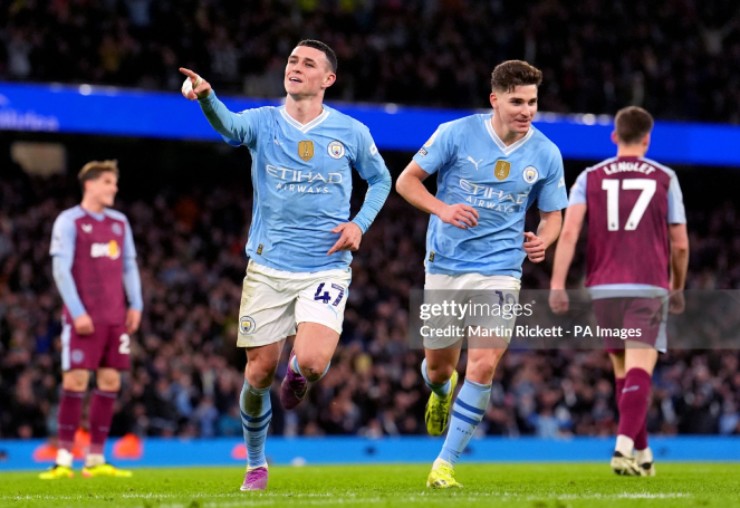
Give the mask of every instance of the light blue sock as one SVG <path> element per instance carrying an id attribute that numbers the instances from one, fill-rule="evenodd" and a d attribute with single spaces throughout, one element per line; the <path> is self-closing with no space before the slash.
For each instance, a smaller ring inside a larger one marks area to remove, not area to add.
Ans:
<path id="1" fill-rule="evenodd" d="M 448 395 L 451 388 L 451 382 L 449 379 L 446 383 L 438 384 L 432 383 L 429 377 L 427 370 L 427 362 L 426 358 L 422 361 L 421 368 L 421 373 L 426 385 L 437 395 L 441 398 L 444 398 Z"/>
<path id="2" fill-rule="evenodd" d="M 484 415 L 490 399 L 491 385 L 483 385 L 466 380 L 457 396 L 452 408 L 452 415 L 448 432 L 441 452 L 438 457 L 454 465 L 468 444 Z"/>
<path id="3" fill-rule="evenodd" d="M 252 468 L 266 465 L 265 444 L 272 414 L 270 398 L 270 387 L 259 389 L 253 387 L 245 380 L 240 396 L 240 411 L 244 438 L 248 453 L 247 462 L 247 467 Z"/>

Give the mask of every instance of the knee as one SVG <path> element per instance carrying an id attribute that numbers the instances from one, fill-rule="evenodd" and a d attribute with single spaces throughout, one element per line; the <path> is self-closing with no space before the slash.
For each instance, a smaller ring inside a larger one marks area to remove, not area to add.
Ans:
<path id="1" fill-rule="evenodd" d="M 64 372 L 62 383 L 63 389 L 65 390 L 77 392 L 86 392 L 89 381 L 89 372 L 85 370 L 76 370 L 78 369 Z"/>
<path id="2" fill-rule="evenodd" d="M 328 362 L 321 361 L 317 359 L 310 359 L 304 363 L 299 360 L 298 363 L 301 373 L 309 382 L 314 382 L 319 380 L 324 374 L 328 366 Z"/>
<path id="3" fill-rule="evenodd" d="M 104 374 L 98 373 L 96 381 L 97 386 L 99 390 L 110 392 L 116 392 L 120 391 L 121 385 L 121 377 L 120 372 L 114 371 Z"/>

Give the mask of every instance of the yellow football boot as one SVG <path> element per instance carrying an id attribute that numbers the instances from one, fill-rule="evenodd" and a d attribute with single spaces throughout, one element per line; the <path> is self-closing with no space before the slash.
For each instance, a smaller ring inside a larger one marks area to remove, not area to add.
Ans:
<path id="1" fill-rule="evenodd" d="M 444 399 L 432 392 L 428 400 L 425 410 L 425 421 L 428 434 L 432 436 L 440 436 L 445 432 L 449 424 L 450 416 L 450 409 L 454 395 L 454 393 L 458 380 L 458 374 L 455 369 L 450 380 L 451 385 L 448 394 Z"/>
<path id="2" fill-rule="evenodd" d="M 441 459 L 436 459 L 433 464 L 432 469 L 427 479 L 426 487 L 434 489 L 461 488 L 464 486 L 454 478 L 454 470 L 452 465 L 448 462 Z"/>

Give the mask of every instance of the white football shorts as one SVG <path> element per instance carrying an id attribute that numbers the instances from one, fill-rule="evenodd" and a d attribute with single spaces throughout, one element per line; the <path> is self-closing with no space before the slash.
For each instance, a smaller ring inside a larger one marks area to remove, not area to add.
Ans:
<path id="1" fill-rule="evenodd" d="M 238 347 L 254 347 L 274 343 L 296 333 L 297 325 L 303 322 L 317 323 L 328 327 L 341 334 L 345 309 L 351 278 L 351 269 L 336 269 L 317 272 L 290 272 L 271 268 L 250 260 L 244 277 L 239 316 Z"/>
<path id="2" fill-rule="evenodd" d="M 451 347 L 466 336 L 468 340 L 468 347 L 497 347 L 502 338 L 508 345 L 516 319 L 518 301 L 521 284 L 519 279 L 509 276 L 494 276 L 475 273 L 468 273 L 457 275 L 435 274 L 427 273 L 425 278 L 424 297 L 424 304 L 436 305 L 436 312 L 431 312 L 429 318 L 424 321 L 421 331 L 424 347 L 428 349 L 441 349 Z"/>

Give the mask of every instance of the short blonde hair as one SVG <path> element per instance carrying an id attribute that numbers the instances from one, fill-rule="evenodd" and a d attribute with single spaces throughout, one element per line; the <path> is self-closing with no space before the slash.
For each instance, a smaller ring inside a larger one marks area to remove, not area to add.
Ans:
<path id="1" fill-rule="evenodd" d="M 94 180 L 101 176 L 101 174 L 108 172 L 112 173 L 117 177 L 119 176 L 119 172 L 117 160 L 106 160 L 102 161 L 90 161 L 84 165 L 78 174 L 78 178 L 81 184 L 84 186 L 84 182 L 90 180 Z"/>

